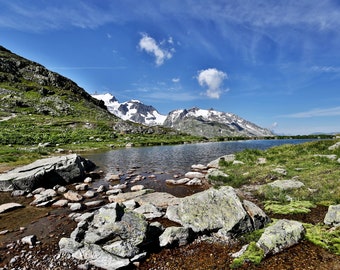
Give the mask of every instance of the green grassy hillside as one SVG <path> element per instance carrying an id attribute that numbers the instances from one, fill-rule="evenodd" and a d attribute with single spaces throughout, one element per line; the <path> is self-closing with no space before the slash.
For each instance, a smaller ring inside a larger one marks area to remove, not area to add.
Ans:
<path id="1" fill-rule="evenodd" d="M 30 149 L 31 152 L 42 151 L 42 149 L 34 149 L 39 144 L 48 144 L 53 148 L 46 148 L 42 152 L 49 152 L 54 151 L 56 147 L 70 149 L 81 149 L 98 148 L 112 146 L 125 146 L 128 142 L 137 145 L 144 145 L 166 143 L 179 143 L 196 139 L 169 129 L 157 127 L 148 127 L 133 123 L 124 121 L 109 113 L 103 102 L 95 99 L 74 82 L 54 72 L 50 71 L 41 65 L 19 56 L 0 46 L 0 145 L 1 149 L 0 153 L 1 159 L 17 160 L 19 156 L 25 155 L 24 149 Z"/>

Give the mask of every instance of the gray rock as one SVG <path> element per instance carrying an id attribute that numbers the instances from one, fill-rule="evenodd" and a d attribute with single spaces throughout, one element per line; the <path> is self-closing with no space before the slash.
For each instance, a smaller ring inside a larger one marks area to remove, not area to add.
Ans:
<path id="1" fill-rule="evenodd" d="M 263 228 L 264 226 L 270 222 L 270 218 L 266 215 L 264 211 L 261 209 L 255 204 L 249 201 L 245 200 L 244 199 L 243 204 L 244 207 L 251 219 L 255 230 Z"/>
<path id="2" fill-rule="evenodd" d="M 68 205 L 69 201 L 65 199 L 61 199 L 52 204 L 52 207 L 64 207 Z"/>
<path id="3" fill-rule="evenodd" d="M 272 171 L 282 175 L 287 175 L 287 171 L 283 168 L 278 167 L 272 170 Z"/>
<path id="4" fill-rule="evenodd" d="M 85 172 L 94 168 L 94 164 L 91 162 L 75 154 L 64 156 L 57 156 L 44 159 L 38 160 L 28 165 L 16 168 L 6 173 L 0 174 L 0 191 L 4 191 L 17 189 L 24 190 L 32 190 L 38 187 L 53 186 L 57 184 L 65 184 L 85 177 Z"/>
<path id="5" fill-rule="evenodd" d="M 340 148 L 340 142 L 338 142 L 328 148 L 328 150 L 335 150 L 339 148 Z"/>
<path id="6" fill-rule="evenodd" d="M 91 207 L 96 207 L 101 205 L 104 204 L 104 200 L 94 200 L 96 201 L 91 201 L 83 203 L 86 205 L 84 206 Z"/>
<path id="7" fill-rule="evenodd" d="M 52 200 L 52 197 L 48 195 L 45 195 L 38 194 L 34 195 L 34 197 L 35 199 L 29 204 L 32 205 L 38 205 L 43 203 L 48 202 Z"/>
<path id="8" fill-rule="evenodd" d="M 283 190 L 287 190 L 298 189 L 304 186 L 304 183 L 300 182 L 302 181 L 294 180 L 276 180 L 272 182 L 267 184 L 267 185 L 271 187 L 276 188 Z"/>
<path id="9" fill-rule="evenodd" d="M 171 220 L 180 223 L 182 226 L 191 228 L 195 232 L 214 231 L 221 230 L 221 233 L 227 235 L 248 232 L 253 230 L 250 217 L 243 207 L 241 202 L 234 189 L 228 186 L 224 186 L 219 189 L 210 188 L 210 189 L 187 197 L 181 198 L 178 205 L 169 206 L 166 213 L 166 217 Z"/>
<path id="10" fill-rule="evenodd" d="M 195 164 L 190 167 L 194 170 L 200 170 L 200 171 L 208 169 L 209 168 L 205 165 L 201 164 Z"/>
<path id="11" fill-rule="evenodd" d="M 234 154 L 228 154 L 230 155 L 226 155 L 219 158 L 210 162 L 211 163 L 208 163 L 207 167 L 212 168 L 219 168 L 219 164 L 220 160 L 223 160 L 227 162 L 233 162 L 235 159 L 236 158 Z"/>
<path id="12" fill-rule="evenodd" d="M 340 205 L 330 205 L 327 212 L 325 217 L 324 219 L 324 223 L 327 225 L 336 226 L 340 226 Z"/>
<path id="13" fill-rule="evenodd" d="M 90 190 L 89 190 L 82 195 L 86 198 L 93 198 L 96 194 L 94 191 Z"/>
<path id="14" fill-rule="evenodd" d="M 71 233 L 70 240 L 62 239 L 59 244 L 61 251 L 71 253 L 73 257 L 80 260 L 84 260 L 93 265 L 106 269 L 117 269 L 129 266 L 131 258 L 135 258 L 141 252 L 140 248 L 146 244 L 146 238 L 149 231 L 149 227 L 143 216 L 135 212 L 125 208 L 121 205 L 117 203 L 112 203 L 102 207 L 78 223 L 77 228 Z"/>
<path id="15" fill-rule="evenodd" d="M 166 184 L 175 185 L 183 185 L 190 181 L 190 179 L 188 178 L 183 178 L 176 180 L 172 179 L 168 179 L 164 182 L 166 182 Z"/>
<path id="16" fill-rule="evenodd" d="M 207 179 L 209 179 L 210 176 L 216 177 L 220 176 L 225 177 L 229 177 L 229 175 L 216 168 L 210 168 L 207 172 L 206 176 L 204 177 Z"/>
<path id="17" fill-rule="evenodd" d="M 60 193 L 65 193 L 67 190 L 67 188 L 63 186 L 59 186 L 61 187 L 58 187 L 57 192 Z"/>
<path id="18" fill-rule="evenodd" d="M 153 190 L 148 189 L 144 189 L 144 190 L 132 192 L 120 193 L 117 195 L 113 195 L 109 196 L 109 202 L 114 202 L 121 203 L 128 200 L 133 199 L 134 199 L 148 193 L 153 192 Z"/>
<path id="19" fill-rule="evenodd" d="M 139 191 L 145 189 L 144 185 L 136 185 L 131 187 L 131 191 Z"/>
<path id="20" fill-rule="evenodd" d="M 130 265 L 130 261 L 129 259 L 125 259 L 112 254 L 102 249 L 99 245 L 93 244 L 87 244 L 85 245 L 72 254 L 73 257 L 79 260 L 85 260 L 89 263 L 95 266 L 105 269 L 110 270 L 114 270 L 129 266 Z"/>
<path id="21" fill-rule="evenodd" d="M 4 203 L 6 204 L 1 204 L 0 207 L 0 214 L 3 213 L 7 212 L 12 211 L 19 208 L 23 208 L 24 206 L 18 203 Z"/>
<path id="22" fill-rule="evenodd" d="M 297 221 L 282 219 L 284 220 L 278 220 L 275 224 L 270 226 L 266 228 L 264 232 L 256 244 L 264 251 L 264 256 L 275 254 L 280 252 L 287 248 L 292 246 L 296 244 L 303 239 L 305 233 L 305 229 L 301 223 Z"/>
<path id="23" fill-rule="evenodd" d="M 154 205 L 150 203 L 146 204 L 144 204 L 141 206 L 135 209 L 134 211 L 145 216 L 146 219 L 151 219 L 158 218 L 163 216 L 163 213 Z"/>
<path id="24" fill-rule="evenodd" d="M 203 185 L 203 183 L 201 179 L 197 178 L 194 178 L 192 179 L 185 184 L 185 185 L 190 186 L 198 186 Z"/>
<path id="25" fill-rule="evenodd" d="M 75 189 L 78 191 L 83 191 L 87 190 L 89 186 L 87 185 L 89 184 L 83 183 L 81 184 L 79 184 L 75 186 Z"/>
<path id="26" fill-rule="evenodd" d="M 52 189 L 44 189 L 46 190 L 42 190 L 40 193 L 40 195 L 45 196 L 54 197 L 58 195 L 56 191 Z"/>
<path id="27" fill-rule="evenodd" d="M 21 242 L 24 244 L 26 244 L 30 246 L 34 246 L 37 242 L 37 237 L 34 235 L 28 235 L 30 236 L 26 236 L 21 239 Z"/>
<path id="28" fill-rule="evenodd" d="M 41 187 L 39 188 L 38 188 L 34 190 L 30 193 L 34 194 L 32 195 L 39 194 L 47 189 L 44 189 L 46 188 Z"/>
<path id="29" fill-rule="evenodd" d="M 17 197 L 24 196 L 27 192 L 24 190 L 14 190 L 11 194 L 12 197 Z"/>
<path id="30" fill-rule="evenodd" d="M 190 230 L 189 228 L 181 227 L 169 227 L 165 229 L 165 231 L 160 235 L 159 239 L 160 245 L 161 247 L 172 246 L 176 245 L 177 246 L 182 246 L 187 244 L 190 238 Z"/>
<path id="31" fill-rule="evenodd" d="M 68 206 L 71 211 L 78 211 L 82 209 L 83 207 L 81 203 L 68 203 Z"/>
<path id="32" fill-rule="evenodd" d="M 139 205 L 143 205 L 146 204 L 151 203 L 157 207 L 158 208 L 164 210 L 170 205 L 175 205 L 179 203 L 179 198 L 176 197 L 168 193 L 162 192 L 151 192 L 153 193 L 149 193 L 136 197 L 135 200 Z"/>
<path id="33" fill-rule="evenodd" d="M 137 255 L 139 251 L 139 249 L 132 243 L 128 240 L 123 241 L 123 240 L 119 241 L 116 241 L 110 244 L 106 245 L 103 246 L 103 249 L 112 254 L 114 254 L 120 257 L 125 258 L 131 258 Z"/>
<path id="34" fill-rule="evenodd" d="M 315 154 L 314 157 L 318 157 L 325 158 L 332 160 L 336 160 L 337 159 L 337 155 L 333 154 L 334 155 L 329 155 Z"/>
<path id="35" fill-rule="evenodd" d="M 267 163 L 267 162 L 266 158 L 261 157 L 257 159 L 257 164 L 262 165 Z"/>
<path id="36" fill-rule="evenodd" d="M 64 193 L 64 195 L 65 199 L 66 199 L 73 202 L 78 202 L 84 199 L 83 198 L 81 195 L 74 191 L 70 190 L 68 192 Z"/>
<path id="37" fill-rule="evenodd" d="M 58 244 L 61 253 L 71 253 L 71 254 L 75 252 L 83 246 L 84 245 L 80 243 L 71 238 L 66 238 L 64 237 L 60 239 Z"/>
<path id="38" fill-rule="evenodd" d="M 194 179 L 192 178 L 197 178 L 201 179 L 205 177 L 205 175 L 203 173 L 199 172 L 187 172 L 184 176 L 186 177 L 184 178 Z"/>

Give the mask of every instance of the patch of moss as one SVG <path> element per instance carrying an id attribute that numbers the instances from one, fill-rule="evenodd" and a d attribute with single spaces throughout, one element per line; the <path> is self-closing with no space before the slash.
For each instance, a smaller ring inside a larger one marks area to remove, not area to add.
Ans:
<path id="1" fill-rule="evenodd" d="M 306 229 L 306 239 L 313 243 L 314 244 L 319 246 L 335 254 L 340 255 L 340 227 L 334 228 L 328 228 L 330 227 L 324 225 L 320 225 L 304 224 L 304 226 Z"/>
<path id="2" fill-rule="evenodd" d="M 267 211 L 268 211 L 275 214 L 299 214 L 308 213 L 312 210 L 309 209 L 314 207 L 316 206 L 311 202 L 309 201 L 294 201 L 290 202 L 287 204 L 282 204 L 278 202 L 274 201 L 265 201 L 264 207 L 266 212 Z"/>
<path id="3" fill-rule="evenodd" d="M 260 248 L 257 246 L 255 242 L 250 242 L 245 252 L 239 257 L 234 259 L 230 266 L 233 269 L 240 267 L 246 262 L 250 262 L 256 265 L 259 265 L 263 259 L 264 257 L 264 251 Z"/>

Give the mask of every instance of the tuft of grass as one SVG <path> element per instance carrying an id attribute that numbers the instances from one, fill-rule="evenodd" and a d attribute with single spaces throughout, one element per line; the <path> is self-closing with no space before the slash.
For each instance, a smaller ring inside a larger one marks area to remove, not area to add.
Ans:
<path id="1" fill-rule="evenodd" d="M 260 248 L 257 246 L 255 242 L 250 242 L 249 245 L 244 253 L 239 257 L 234 259 L 230 266 L 231 269 L 235 269 L 241 267 L 246 262 L 250 262 L 256 265 L 259 265 L 263 259 L 264 257 L 264 251 Z"/>
<path id="2" fill-rule="evenodd" d="M 282 204 L 275 201 L 265 201 L 264 206 L 265 211 L 268 211 L 275 214 L 285 214 L 283 215 L 292 214 L 299 214 L 308 213 L 312 210 L 309 209 L 315 207 L 315 206 L 312 202 L 308 201 L 294 201 L 290 202 L 287 204 Z"/>
<path id="3" fill-rule="evenodd" d="M 306 239 L 314 244 L 319 246 L 335 254 L 340 255 L 340 227 L 330 228 L 329 227 L 324 225 L 320 225 L 304 224 L 304 226 L 306 229 Z"/>

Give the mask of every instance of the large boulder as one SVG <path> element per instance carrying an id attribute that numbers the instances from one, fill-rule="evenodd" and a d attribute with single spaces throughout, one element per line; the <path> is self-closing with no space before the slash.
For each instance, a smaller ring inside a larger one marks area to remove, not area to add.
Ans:
<path id="1" fill-rule="evenodd" d="M 289 220 L 281 219 L 283 220 L 278 220 L 275 224 L 270 226 L 266 228 L 264 232 L 256 244 L 264 251 L 264 256 L 275 254 L 280 252 L 287 248 L 292 246 L 296 244 L 303 239 L 305 233 L 305 229 L 301 223 L 297 221 Z"/>
<path id="2" fill-rule="evenodd" d="M 71 154 L 64 156 L 56 156 L 38 160 L 28 165 L 16 168 L 6 173 L 0 175 L 0 191 L 9 191 L 18 189 L 21 190 L 32 190 L 38 187 L 52 187 L 58 184 L 63 185 L 85 178 L 85 173 L 94 169 L 95 165 L 90 161 L 81 157 L 76 154 Z"/>
<path id="3" fill-rule="evenodd" d="M 324 219 L 324 223 L 327 225 L 336 226 L 340 226 L 340 205 L 330 205 L 327 212 L 325 217 Z"/>
<path id="4" fill-rule="evenodd" d="M 205 191 L 186 197 L 180 199 L 178 205 L 170 205 L 167 210 L 166 215 L 167 218 L 180 224 L 185 227 L 191 228 L 195 232 L 219 231 L 223 235 L 229 236 L 231 235 L 240 234 L 254 230 L 254 222 L 244 207 L 240 199 L 233 188 L 228 186 L 224 186 L 218 189 L 211 188 Z"/>
<path id="5" fill-rule="evenodd" d="M 106 269 L 119 269 L 128 266 L 135 258 L 145 254 L 144 247 L 149 243 L 150 239 L 148 236 L 151 230 L 149 225 L 143 216 L 117 203 L 112 203 L 102 207 L 93 214 L 82 220 L 78 223 L 77 227 L 71 234 L 70 238 L 62 238 L 59 243 L 61 252 L 71 253 L 74 258 L 87 261 L 91 264 Z"/>

